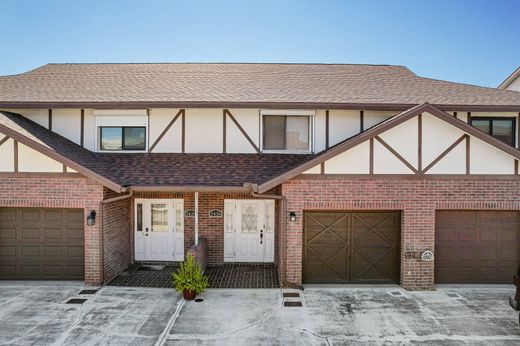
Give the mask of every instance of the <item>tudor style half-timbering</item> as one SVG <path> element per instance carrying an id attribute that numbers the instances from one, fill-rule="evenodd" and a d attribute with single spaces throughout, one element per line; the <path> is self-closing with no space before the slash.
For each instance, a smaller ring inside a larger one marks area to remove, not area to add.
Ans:
<path id="1" fill-rule="evenodd" d="M 0 277 L 12 279 L 83 279 L 91 285 L 110 281 L 134 262 L 172 263 L 184 260 L 186 255 L 206 251 L 208 265 L 219 266 L 234 263 L 271 263 L 276 267 L 283 285 L 310 283 L 396 283 L 411 289 L 431 288 L 436 283 L 507 283 L 518 266 L 520 238 L 520 211 L 519 140 L 520 93 L 426 79 L 401 66 L 284 64 L 50 64 L 21 75 L 0 77 Z"/>

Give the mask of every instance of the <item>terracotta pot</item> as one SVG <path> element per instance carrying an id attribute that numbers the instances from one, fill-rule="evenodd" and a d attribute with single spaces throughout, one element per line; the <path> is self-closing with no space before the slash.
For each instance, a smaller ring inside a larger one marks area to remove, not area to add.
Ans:
<path id="1" fill-rule="evenodd" d="M 196 292 L 194 291 L 192 291 L 185 289 L 183 291 L 183 298 L 186 300 L 191 301 L 189 300 L 194 300 L 196 296 Z"/>

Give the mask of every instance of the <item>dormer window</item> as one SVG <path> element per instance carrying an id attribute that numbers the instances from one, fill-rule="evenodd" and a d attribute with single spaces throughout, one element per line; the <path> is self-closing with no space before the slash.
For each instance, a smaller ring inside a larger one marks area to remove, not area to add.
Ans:
<path id="1" fill-rule="evenodd" d="M 262 111 L 262 148 L 264 152 L 312 152 L 312 136 L 313 112 L 287 111 Z"/>

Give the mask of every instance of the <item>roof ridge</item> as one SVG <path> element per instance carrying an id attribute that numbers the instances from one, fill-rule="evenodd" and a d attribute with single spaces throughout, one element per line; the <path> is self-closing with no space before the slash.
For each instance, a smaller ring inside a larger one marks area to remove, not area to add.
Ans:
<path id="1" fill-rule="evenodd" d="M 316 62 L 52 62 L 41 66 L 39 68 L 50 65 L 299 65 L 308 66 L 312 65 L 319 66 L 321 65 L 326 66 L 365 66 L 388 67 L 399 67 L 409 69 L 407 66 L 394 64 L 381 64 L 359 63 L 338 63 Z M 34 69 L 29 71 L 36 70 Z"/>

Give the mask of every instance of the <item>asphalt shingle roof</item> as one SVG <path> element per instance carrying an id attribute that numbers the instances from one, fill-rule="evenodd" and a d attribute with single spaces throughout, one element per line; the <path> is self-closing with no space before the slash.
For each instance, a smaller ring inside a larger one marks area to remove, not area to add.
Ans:
<path id="1" fill-rule="evenodd" d="M 45 128 L 36 123 L 17 114 L 6 112 L 0 112 L 0 124 L 38 143 L 121 186 L 213 186 L 242 187 L 244 183 L 260 184 L 273 178 L 311 159 L 315 155 L 277 154 L 188 154 L 174 153 L 145 153 L 139 154 L 117 153 L 98 153 L 92 152 Z"/>
<path id="2" fill-rule="evenodd" d="M 393 104 L 416 105 L 425 102 L 438 105 L 471 105 L 520 106 L 520 93 L 419 77 L 404 66 L 329 64 L 271 64 L 175 63 L 171 64 L 48 64 L 23 74 L 0 77 L 0 105 L 19 102 L 96 103 L 139 102 L 152 104 L 161 102 L 229 104 L 255 103 Z"/>

